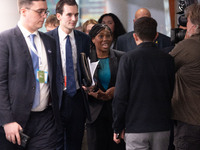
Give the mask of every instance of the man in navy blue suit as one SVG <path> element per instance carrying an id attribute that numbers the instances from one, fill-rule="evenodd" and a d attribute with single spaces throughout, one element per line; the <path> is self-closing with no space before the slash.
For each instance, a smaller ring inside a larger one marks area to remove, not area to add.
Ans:
<path id="1" fill-rule="evenodd" d="M 118 37 L 117 42 L 117 44 L 116 49 L 118 50 L 128 52 L 126 51 L 134 50 L 136 47 L 137 46 L 135 40 L 133 36 L 134 31 L 132 31 L 130 32 L 125 34 Z M 171 39 L 167 36 L 161 33 L 158 33 L 158 31 L 156 37 L 154 41 L 156 43 L 157 47 L 162 49 L 163 48 L 167 47 L 172 46 Z M 135 14 L 135 19 L 132 21 L 134 22 L 138 19 L 142 17 L 151 17 L 151 14 L 149 10 L 145 8 L 141 8 L 137 10 Z M 163 51 L 165 51 L 164 49 Z"/>
<path id="2" fill-rule="evenodd" d="M 56 68 L 56 44 L 54 39 L 37 30 L 42 27 L 44 21 L 48 14 L 47 5 L 46 0 L 18 0 L 18 7 L 20 15 L 20 19 L 16 27 L 3 32 L 0 35 L 0 110 L 0 150 L 16 150 L 21 149 L 22 140 L 20 137 L 20 131 L 22 131 L 30 137 L 29 142 L 26 147 L 27 150 L 34 150 L 38 149 L 47 150 L 54 150 L 56 147 L 57 139 L 56 124 L 55 119 L 59 119 L 58 98 L 57 91 L 55 90 Z"/>
<path id="3" fill-rule="evenodd" d="M 90 40 L 89 36 L 82 32 L 74 30 L 78 19 L 78 6 L 75 0 L 60 0 L 56 6 L 56 14 L 58 19 L 60 23 L 59 27 L 47 33 L 56 39 L 57 45 L 57 55 L 58 53 L 57 62 L 57 66 L 58 70 L 57 73 L 58 77 L 57 80 L 57 89 L 59 93 L 59 100 L 60 112 L 62 123 L 62 131 L 60 131 L 59 136 L 58 145 L 57 149 L 77 150 L 81 150 L 82 141 L 84 132 L 84 126 L 86 118 L 86 115 L 89 115 L 89 109 L 87 100 L 86 100 L 84 91 L 82 87 L 81 79 L 82 81 L 80 66 L 79 61 L 80 57 L 80 53 L 84 52 L 88 57 L 90 45 Z M 69 87 L 69 84 L 74 82 L 73 86 Z M 69 46 L 71 50 L 71 54 L 69 54 Z M 68 57 L 72 54 L 72 60 Z M 71 71 L 74 75 L 69 75 Z M 72 91 L 75 88 L 74 92 L 69 92 L 69 90 Z M 72 66 L 71 69 L 68 68 L 70 65 Z M 72 77 L 74 79 L 67 80 Z M 72 61 L 74 63 L 71 65 Z"/>

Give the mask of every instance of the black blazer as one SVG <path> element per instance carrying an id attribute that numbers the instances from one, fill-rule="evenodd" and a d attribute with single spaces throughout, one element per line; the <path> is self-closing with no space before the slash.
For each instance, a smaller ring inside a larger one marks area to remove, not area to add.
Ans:
<path id="1" fill-rule="evenodd" d="M 77 64 L 78 80 L 82 93 L 84 101 L 85 108 L 87 113 L 87 117 L 90 118 L 89 115 L 90 117 L 88 102 L 86 98 L 84 90 L 81 88 L 82 84 L 82 75 L 79 62 L 80 60 L 80 53 L 84 52 L 87 55 L 85 56 L 89 56 L 90 44 L 90 40 L 89 36 L 84 33 L 77 30 L 74 30 L 75 39 L 76 43 L 77 51 Z M 58 32 L 58 28 L 55 29 L 51 31 L 46 33 L 47 34 L 54 38 L 56 41 L 57 63 L 57 88 L 59 99 L 59 108 L 61 107 L 63 91 L 64 77 L 63 78 L 62 64 L 60 50 L 60 44 Z"/>
<path id="2" fill-rule="evenodd" d="M 6 31 L 0 34 L 0 94 L 0 126 L 12 122 L 17 122 L 23 127 L 25 127 L 27 121 L 28 121 L 34 99 L 36 82 L 33 67 L 31 56 L 27 45 L 23 35 L 18 26 L 14 28 Z M 45 48 L 47 56 L 48 63 L 49 81 L 52 104 L 54 110 L 54 114 L 57 118 L 59 117 L 58 102 L 58 97 L 57 92 L 55 87 L 56 71 L 56 51 L 55 41 L 50 37 L 40 32 L 39 31 L 40 36 L 43 41 Z"/>
<path id="3" fill-rule="evenodd" d="M 118 37 L 116 45 L 116 49 L 118 50 L 128 52 L 126 51 L 134 50 L 137 46 L 135 42 L 135 40 L 133 36 L 134 31 L 132 31 L 130 32 L 125 34 Z M 156 40 L 155 41 L 156 44 L 158 48 L 160 48 L 162 51 L 162 48 L 168 47 L 174 45 L 171 43 L 171 39 L 167 36 L 161 33 L 160 32 Z"/>
<path id="4" fill-rule="evenodd" d="M 123 52 L 112 49 L 110 49 L 110 54 L 109 59 L 110 57 L 109 64 L 111 75 L 111 77 L 110 82 L 108 88 L 115 87 L 116 78 L 118 69 L 118 65 L 120 60 L 120 57 L 125 53 Z M 91 116 L 91 121 L 87 121 L 87 123 L 93 123 L 97 118 L 100 113 L 103 106 L 105 102 L 100 100 L 98 100 L 91 96 L 88 96 L 89 100 L 89 105 Z M 97 84 L 99 88 L 103 91 L 105 91 L 105 90 L 97 78 Z M 107 102 L 111 103 L 110 104 L 110 106 L 112 102 L 111 100 Z M 112 114 L 112 110 L 110 110 L 111 112 Z M 95 71 L 96 73 L 98 72 L 96 71 Z"/>

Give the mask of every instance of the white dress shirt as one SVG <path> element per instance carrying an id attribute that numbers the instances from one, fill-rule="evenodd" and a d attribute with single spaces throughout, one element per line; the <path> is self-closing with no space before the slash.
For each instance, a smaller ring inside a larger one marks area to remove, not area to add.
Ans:
<path id="1" fill-rule="evenodd" d="M 22 22 L 18 22 L 18 26 L 20 29 L 24 37 L 26 42 L 29 49 L 30 54 L 31 56 L 30 39 L 30 37 L 29 39 L 30 34 L 34 34 L 36 35 L 34 39 L 35 44 L 37 49 L 39 60 L 39 70 L 48 72 L 48 69 L 47 56 L 43 41 L 42 40 L 38 32 L 38 31 L 33 32 L 35 33 L 30 33 L 21 23 Z M 47 107 L 49 99 L 49 95 L 50 89 L 48 81 L 47 83 L 40 83 L 40 104 L 35 108 L 31 110 L 33 111 L 42 111 Z"/>
<path id="2" fill-rule="evenodd" d="M 60 50 L 62 65 L 63 75 L 65 78 L 66 74 L 66 47 L 65 49 L 66 43 L 66 38 L 68 34 L 66 34 L 59 26 L 58 31 L 60 46 Z M 74 33 L 74 31 L 73 31 L 68 35 L 70 36 L 70 40 L 72 48 L 72 53 L 73 63 L 75 78 L 76 84 L 76 88 L 79 89 L 80 87 L 78 83 L 77 67 L 77 50 L 75 38 Z M 66 87 L 64 87 L 63 90 L 66 90 Z"/>

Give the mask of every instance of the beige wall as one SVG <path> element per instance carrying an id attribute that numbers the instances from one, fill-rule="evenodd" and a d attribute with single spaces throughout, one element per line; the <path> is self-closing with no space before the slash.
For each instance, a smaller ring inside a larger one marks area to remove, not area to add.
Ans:
<path id="1" fill-rule="evenodd" d="M 19 14 L 17 8 L 17 0 L 1 0 L 0 7 L 0 21 L 1 19 L 0 28 L 0 32 L 10 28 L 15 27 L 19 19 Z"/>

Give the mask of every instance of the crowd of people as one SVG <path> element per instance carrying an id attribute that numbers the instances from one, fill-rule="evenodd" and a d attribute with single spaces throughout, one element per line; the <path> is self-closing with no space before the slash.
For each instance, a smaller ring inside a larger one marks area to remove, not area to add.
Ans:
<path id="1" fill-rule="evenodd" d="M 200 144 L 200 50 L 200 3 L 194 3 L 185 8 L 185 14 L 187 18 L 187 31 L 184 39 L 174 46 L 169 37 L 157 31 L 157 22 L 151 15 L 150 11 L 146 8 L 141 8 L 136 11 L 134 21 L 134 30 L 127 33 L 120 20 L 114 13 L 105 13 L 96 20 L 89 18 L 82 26 L 82 32 L 76 29 L 79 14 L 78 3 L 74 0 L 59 0 L 56 6 L 56 14 L 48 16 L 48 9 L 46 0 L 17 0 L 20 17 L 16 27 L 0 33 L 0 150 L 81 150 L 84 132 L 86 128 L 88 150 L 200 150 Z M 80 57 L 83 52 L 92 62 L 98 64 L 92 77 L 94 84 L 87 86 L 83 84 L 83 72 Z M 45 21 L 46 33 L 38 31 Z"/>

